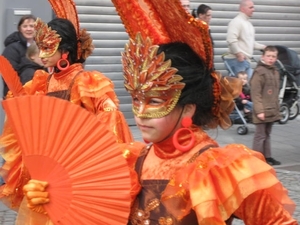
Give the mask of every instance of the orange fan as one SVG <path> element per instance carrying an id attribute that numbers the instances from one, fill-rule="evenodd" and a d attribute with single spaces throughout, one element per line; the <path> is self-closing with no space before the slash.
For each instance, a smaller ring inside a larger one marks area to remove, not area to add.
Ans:
<path id="1" fill-rule="evenodd" d="M 4 56 L 0 56 L 0 72 L 3 78 L 9 89 L 10 90 L 11 90 L 14 96 L 17 96 L 25 94 L 22 84 L 19 77 L 17 73 L 13 68 L 11 64 Z"/>
<path id="2" fill-rule="evenodd" d="M 47 181 L 49 185 L 47 189 L 50 197 L 50 203 L 46 204 L 45 208 L 54 224 L 70 225 L 83 224 L 93 225 L 106 224 L 123 225 L 127 223 L 130 209 L 130 180 L 129 169 L 113 134 L 106 129 L 104 124 L 98 121 L 93 114 L 67 101 L 51 97 L 38 95 L 40 96 L 23 96 L 5 100 L 2 104 L 6 112 L 9 122 L 12 126 L 22 150 L 24 162 L 30 173 L 32 179 Z"/>

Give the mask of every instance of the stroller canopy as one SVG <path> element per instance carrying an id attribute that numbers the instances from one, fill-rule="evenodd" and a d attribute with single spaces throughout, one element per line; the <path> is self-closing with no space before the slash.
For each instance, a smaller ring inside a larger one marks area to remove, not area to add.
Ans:
<path id="1" fill-rule="evenodd" d="M 300 60 L 298 56 L 297 52 L 294 51 L 284 46 L 276 45 L 275 47 L 277 48 L 278 52 L 278 60 L 285 66 L 286 70 L 287 70 L 295 76 L 299 76 L 300 74 Z"/>

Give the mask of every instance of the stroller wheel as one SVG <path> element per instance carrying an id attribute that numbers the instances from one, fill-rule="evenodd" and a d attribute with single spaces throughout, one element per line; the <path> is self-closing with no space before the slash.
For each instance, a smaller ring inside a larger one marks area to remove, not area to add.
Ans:
<path id="1" fill-rule="evenodd" d="M 237 133 L 240 135 L 244 135 L 248 133 L 248 128 L 245 126 L 239 126 L 237 129 Z"/>
<path id="2" fill-rule="evenodd" d="M 294 119 L 298 116 L 299 112 L 299 107 L 298 103 L 296 104 L 290 108 L 290 113 L 289 120 L 293 120 Z"/>
<path id="3" fill-rule="evenodd" d="M 281 124 L 286 124 L 289 119 L 290 115 L 290 111 L 288 105 L 286 103 L 282 103 L 280 106 L 280 113 L 282 118 L 278 121 L 280 125 Z"/>

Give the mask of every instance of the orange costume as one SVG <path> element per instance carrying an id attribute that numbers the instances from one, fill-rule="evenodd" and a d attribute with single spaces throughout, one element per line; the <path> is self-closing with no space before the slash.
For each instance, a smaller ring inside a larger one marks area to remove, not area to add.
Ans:
<path id="1" fill-rule="evenodd" d="M 289 198 L 286 190 L 277 178 L 274 169 L 264 162 L 264 158 L 260 153 L 253 151 L 242 145 L 232 144 L 222 148 L 213 140 L 198 126 L 192 125 L 190 133 L 179 135 L 178 140 L 182 146 L 188 146 L 192 139 L 191 132 L 195 137 L 195 142 L 191 148 L 183 151 L 175 147 L 172 132 L 164 139 L 158 143 L 154 143 L 143 150 L 135 165 L 141 186 L 141 190 L 137 197 L 132 209 L 128 225 L 201 225 L 220 225 L 231 224 L 234 217 L 242 219 L 248 225 L 294 225 L 298 224 L 291 216 L 296 206 Z M 165 60 L 166 52 L 157 53 L 160 44 L 171 43 L 173 50 L 170 54 L 174 54 L 178 42 L 187 44 L 205 63 L 214 81 L 212 87 L 214 102 L 211 111 L 215 120 L 205 125 L 209 128 L 215 128 L 219 126 L 225 129 L 230 126 L 229 115 L 233 108 L 233 100 L 241 91 L 241 83 L 233 78 L 222 78 L 213 70 L 212 49 L 207 24 L 197 21 L 183 9 L 179 1 L 159 0 L 112 0 L 121 18 L 130 37 L 130 41 L 125 47 L 122 58 L 125 82 L 125 87 L 132 96 L 133 100 L 133 114 L 141 121 L 162 118 L 169 114 L 176 106 L 185 84 L 180 73 L 170 60 Z M 157 104 L 150 104 L 152 99 Z"/>
<path id="2" fill-rule="evenodd" d="M 25 84 L 22 90 L 22 94 L 35 95 L 48 95 L 64 99 L 82 107 L 96 116 L 102 122 L 106 124 L 107 129 L 111 130 L 115 134 L 117 143 L 127 143 L 133 140 L 130 130 L 123 115 L 119 110 L 119 101 L 114 91 L 114 86 L 111 80 L 110 80 L 98 71 L 84 71 L 82 63 L 74 63 L 66 69 L 56 73 L 50 74 L 42 70 L 38 70 L 31 81 Z M 3 133 L 0 138 L 0 142 L 2 149 L 1 153 L 5 163 L 0 171 L 1 176 L 4 178 L 5 184 L 0 187 L 0 198 L 10 207 L 16 209 L 18 208 L 23 198 L 23 194 L 22 187 L 31 179 L 23 164 L 20 147 L 17 142 L 16 138 L 9 124 L 9 120 L 5 122 Z M 60 40 L 59 35 L 52 31 L 42 21 L 38 20 L 36 25 L 37 33 L 36 41 L 41 51 L 40 54 L 48 54 L 48 57 L 54 54 L 58 48 Z M 61 5 L 56 7 L 65 7 L 66 10 L 75 9 L 75 6 L 64 1 L 68 6 Z M 85 46 L 78 45 L 78 56 L 86 59 L 87 55 L 81 56 L 81 51 Z M 68 17 L 61 12 L 62 8 L 57 8 L 58 12 L 58 16 Z M 52 43 L 52 47 L 46 44 L 44 50 L 42 44 L 47 40 Z M 14 97 L 11 91 L 6 98 Z M 56 1 L 52 1 L 51 4 L 56 4 Z M 78 21 L 76 13 L 75 22 Z M 74 13 L 70 15 L 74 18 Z M 79 33 L 79 28 L 75 27 Z M 91 38 L 89 44 L 91 45 Z"/>
<path id="3" fill-rule="evenodd" d="M 196 144 L 188 153 L 176 156 L 177 151 L 172 144 L 172 137 L 158 144 L 154 144 L 143 151 L 136 164 L 136 169 L 139 175 L 142 188 L 132 209 L 129 225 L 136 225 L 144 224 L 175 225 L 185 224 L 194 225 L 220 225 L 231 224 L 233 218 L 242 219 L 246 225 L 279 225 L 283 224 L 294 225 L 299 224 L 291 216 L 295 208 L 294 204 L 287 195 L 287 191 L 276 177 L 275 170 L 263 161 L 263 157 L 260 153 L 250 150 L 245 145 L 232 144 L 221 148 L 201 128 L 193 127 L 192 129 L 196 137 Z M 190 136 L 182 137 L 188 141 Z"/>

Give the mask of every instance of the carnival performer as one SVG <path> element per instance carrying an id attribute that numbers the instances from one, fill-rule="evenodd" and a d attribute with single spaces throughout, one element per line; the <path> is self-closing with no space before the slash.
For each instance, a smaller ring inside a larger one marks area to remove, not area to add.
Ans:
<path id="1" fill-rule="evenodd" d="M 178 1 L 149 0 L 141 3 L 133 0 L 112 0 L 131 38 L 122 55 L 126 90 L 131 94 L 135 119 L 144 140 L 151 145 L 143 149 L 136 163 L 136 168 L 142 188 L 133 205 L 129 221 L 130 225 L 148 224 L 153 225 L 178 225 L 183 224 L 196 225 L 220 225 L 231 224 L 233 218 L 242 219 L 247 225 L 276 224 L 298 224 L 291 216 L 294 209 L 294 204 L 287 195 L 286 190 L 276 177 L 274 169 L 267 164 L 261 154 L 239 144 L 231 144 L 221 148 L 203 129 L 215 128 L 219 126 L 224 129 L 230 126 L 229 115 L 234 106 L 233 99 L 239 95 L 242 85 L 236 77 L 222 77 L 212 69 L 212 50 L 207 25 L 196 21 L 186 14 Z M 39 197 L 39 191 L 46 193 L 48 188 L 40 181 L 33 181 L 34 185 L 25 185 L 26 195 L 38 208 L 52 199 L 44 196 L 44 203 Z M 176 17 L 176 26 L 171 26 L 174 22 Z"/>
<path id="2" fill-rule="evenodd" d="M 107 129 L 114 133 L 118 143 L 126 143 L 132 141 L 132 136 L 129 128 L 121 111 L 119 111 L 119 101 L 114 91 L 114 86 L 111 80 L 98 71 L 90 71 L 84 70 L 83 65 L 86 59 L 92 52 L 93 48 L 92 39 L 85 29 L 80 30 L 75 5 L 73 5 L 74 13 L 68 14 L 68 11 L 64 11 L 64 7 L 67 2 L 74 4 L 72 1 L 63 1 L 61 5 L 54 1 L 49 1 L 59 8 L 53 8 L 58 17 L 46 24 L 38 18 L 35 24 L 36 35 L 35 40 L 40 50 L 40 56 L 45 67 L 49 68 L 53 68 L 53 72 L 49 73 L 43 70 L 36 71 L 32 80 L 24 85 L 23 90 L 25 94 L 34 95 L 47 95 L 61 98 L 83 107 L 90 112 L 96 115 L 99 120 L 107 125 Z M 1 175 L 4 179 L 5 184 L 0 187 L 0 196 L 2 201 L 11 208 L 17 210 L 24 196 L 22 188 L 28 181 L 30 177 L 22 161 L 22 153 L 11 128 L 9 122 L 6 122 L 0 140 L 2 157 L 6 161 L 0 171 Z M 7 98 L 14 97 L 12 92 L 8 92 Z M 70 6 L 65 8 L 70 11 Z"/>
<path id="3" fill-rule="evenodd" d="M 242 84 L 237 78 L 223 77 L 213 70 L 212 49 L 207 25 L 197 21 L 190 15 L 186 14 L 178 1 L 147 0 L 145 5 L 132 0 L 112 0 L 131 38 L 122 55 L 122 59 L 126 90 L 131 94 L 136 124 L 140 130 L 143 138 L 148 143 L 152 143 L 142 153 L 136 164 L 136 168 L 142 188 L 133 207 L 129 221 L 129 225 L 151 224 L 167 224 L 212 225 L 231 224 L 233 218 L 240 218 L 246 225 L 276 224 L 299 224 L 291 216 L 295 205 L 289 198 L 285 189 L 277 178 L 274 169 L 266 163 L 263 156 L 240 144 L 231 144 L 221 148 L 203 129 L 217 128 L 219 126 L 224 129 L 230 126 L 229 115 L 234 107 L 233 99 L 237 97 L 241 91 Z M 134 20 L 138 17 L 139 21 Z"/>

